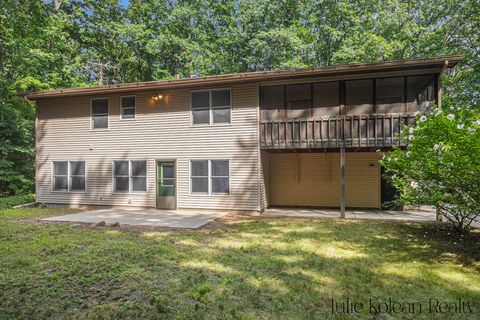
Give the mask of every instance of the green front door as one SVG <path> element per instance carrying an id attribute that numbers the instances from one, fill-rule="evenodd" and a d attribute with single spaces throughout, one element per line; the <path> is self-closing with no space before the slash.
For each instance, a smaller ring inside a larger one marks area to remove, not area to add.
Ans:
<path id="1" fill-rule="evenodd" d="M 175 209 L 176 207 L 175 187 L 176 183 L 175 172 L 175 162 L 169 161 L 157 161 L 157 208 L 162 209 Z"/>

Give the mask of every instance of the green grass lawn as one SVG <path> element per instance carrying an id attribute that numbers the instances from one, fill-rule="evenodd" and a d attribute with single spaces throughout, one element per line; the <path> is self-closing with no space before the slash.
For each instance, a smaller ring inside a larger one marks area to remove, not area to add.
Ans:
<path id="1" fill-rule="evenodd" d="M 99 228 L 66 224 L 51 224 L 36 222 L 34 218 L 69 211 L 64 209 L 0 209 L 0 319 L 72 319 L 192 319 L 453 319 L 474 319 L 480 316 L 480 235 L 476 233 L 463 237 L 449 232 L 445 226 L 374 221 L 246 218 L 194 231 L 173 231 L 114 228 Z M 396 301 L 422 303 L 422 313 L 382 315 L 369 313 L 369 298 L 378 303 L 391 298 Z M 428 314 L 428 298 L 451 302 L 461 299 L 473 306 L 474 314 Z M 365 305 L 364 309 L 354 317 L 347 315 L 331 315 L 331 298 L 339 302 L 347 298 Z"/>

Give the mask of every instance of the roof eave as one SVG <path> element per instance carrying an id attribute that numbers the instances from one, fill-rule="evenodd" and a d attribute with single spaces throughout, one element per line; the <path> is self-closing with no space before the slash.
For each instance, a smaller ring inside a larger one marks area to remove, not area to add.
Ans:
<path id="1" fill-rule="evenodd" d="M 49 98 L 71 96 L 90 95 L 131 91 L 143 91 L 163 89 L 178 88 L 189 86 L 215 85 L 216 83 L 227 84 L 231 84 L 237 82 L 244 82 L 274 80 L 284 78 L 295 78 L 313 76 L 321 76 L 329 73 L 342 74 L 352 72 L 372 72 L 383 71 L 394 68 L 410 68 L 428 65 L 443 65 L 448 62 L 448 68 L 454 68 L 463 58 L 462 54 L 453 56 L 446 56 L 408 60 L 393 61 L 347 65 L 339 65 L 316 68 L 309 68 L 288 70 L 268 71 L 262 71 L 232 74 L 208 76 L 204 77 L 154 81 L 122 84 L 97 87 L 76 88 L 26 93 L 21 95 L 30 100 L 34 100 L 42 98 Z"/>

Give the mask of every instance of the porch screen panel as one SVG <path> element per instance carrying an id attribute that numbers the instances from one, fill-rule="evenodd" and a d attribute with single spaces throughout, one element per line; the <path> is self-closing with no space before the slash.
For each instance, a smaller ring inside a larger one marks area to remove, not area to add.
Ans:
<path id="1" fill-rule="evenodd" d="M 358 80 L 346 81 L 346 114 L 350 115 L 371 114 L 373 113 L 373 80 L 369 79 L 365 80 Z"/>
<path id="2" fill-rule="evenodd" d="M 419 76 L 407 76 L 407 96 L 408 110 L 409 112 L 422 111 L 427 111 L 432 110 L 433 106 L 435 102 L 435 75 L 423 75 Z"/>
<path id="3" fill-rule="evenodd" d="M 338 82 L 327 82 L 323 83 L 313 83 L 313 117 L 335 116 L 339 115 L 340 111 L 339 106 L 339 86 Z"/>
<path id="4" fill-rule="evenodd" d="M 376 79 L 376 113 L 402 113 L 404 106 L 403 102 L 404 100 L 404 77 L 393 77 L 391 78 L 380 78 Z"/>
<path id="5" fill-rule="evenodd" d="M 284 91 L 284 86 L 268 86 L 260 88 L 260 98 L 261 120 L 276 120 L 285 119 Z"/>
<path id="6" fill-rule="evenodd" d="M 305 119 L 310 117 L 311 113 L 311 102 L 312 104 L 311 95 L 311 83 L 305 84 L 299 84 L 287 85 L 285 89 L 286 91 L 287 115 L 288 119 Z"/>

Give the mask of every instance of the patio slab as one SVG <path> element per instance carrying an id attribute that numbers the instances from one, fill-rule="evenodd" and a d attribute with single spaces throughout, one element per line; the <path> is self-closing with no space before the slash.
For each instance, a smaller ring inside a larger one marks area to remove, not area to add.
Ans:
<path id="1" fill-rule="evenodd" d="M 162 210 L 143 208 L 110 208 L 108 209 L 97 210 L 52 217 L 41 219 L 45 221 L 70 222 L 91 223 L 97 223 L 103 221 L 107 224 L 119 223 L 121 225 L 151 226 L 155 227 L 188 228 L 196 229 L 219 217 L 226 215 L 229 212 L 215 211 L 188 211 Z"/>
<path id="2" fill-rule="evenodd" d="M 435 221 L 436 217 L 435 208 L 426 207 L 418 210 L 397 211 L 379 210 L 346 210 L 345 215 L 347 219 L 370 219 L 391 220 L 414 221 Z M 269 208 L 264 213 L 264 215 L 269 216 L 300 217 L 338 218 L 340 215 L 340 211 L 335 209 L 313 209 L 281 208 Z"/>

